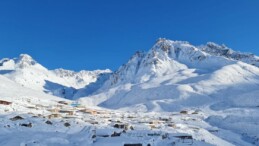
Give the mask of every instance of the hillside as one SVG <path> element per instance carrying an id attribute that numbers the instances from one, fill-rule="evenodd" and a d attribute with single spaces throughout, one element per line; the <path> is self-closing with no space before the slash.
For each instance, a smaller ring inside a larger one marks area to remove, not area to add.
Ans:
<path id="1" fill-rule="evenodd" d="M 196 46 L 184 41 L 174 41 L 160 38 L 148 52 L 138 51 L 130 59 L 115 72 L 109 70 L 81 71 L 77 72 L 63 69 L 50 70 L 45 67 L 26 54 L 22 54 L 17 58 L 0 60 L 0 146 L 7 146 L 17 145 L 26 146 L 76 146 L 80 145 L 99 146 L 108 145 L 121 146 L 125 144 L 131 144 L 161 146 L 181 145 L 206 146 L 216 145 L 233 146 L 248 146 L 259 145 L 259 136 L 258 132 L 259 118 L 258 110 L 259 104 L 259 56 L 235 51 L 224 45 L 219 45 L 211 42 L 204 45 Z"/>
<path id="2" fill-rule="evenodd" d="M 108 74 L 112 71 L 108 70 L 82 71 L 78 72 L 62 69 L 49 70 L 38 63 L 30 56 L 26 54 L 22 54 L 17 58 L 11 59 L 5 58 L 0 61 L 0 73 L 11 80 L 21 85 L 34 90 L 60 97 L 71 99 L 74 95 L 77 89 L 83 88 L 89 84 L 94 82 L 104 74 Z"/>
<path id="3" fill-rule="evenodd" d="M 227 54 L 235 54 L 233 55 L 226 55 L 220 52 L 223 50 L 217 45 L 218 48 L 213 47 L 210 42 L 206 47 L 196 47 L 187 42 L 160 39 L 147 53 L 137 52 L 125 65 L 120 67 L 116 72 L 112 74 L 108 81 L 93 95 L 81 99 L 84 103 L 91 105 L 98 105 L 103 107 L 117 109 L 131 107 L 142 107 L 144 111 L 173 111 L 182 109 L 186 107 L 201 107 L 223 102 L 229 106 L 239 106 L 238 102 L 243 103 L 235 98 L 247 93 L 256 92 L 259 88 L 259 68 L 253 65 L 258 63 L 258 57 L 253 55 L 247 55 L 243 54 L 237 55 L 237 52 L 232 51 Z M 251 102 L 246 106 L 256 106 L 257 102 Z M 252 101 L 255 99 L 253 97 L 249 97 Z M 236 57 L 241 55 L 241 59 Z M 223 46 L 224 50 L 227 47 Z M 245 61 L 241 62 L 242 58 Z M 214 48 L 210 50 L 209 47 Z M 255 62 L 250 60 L 257 60 Z"/>

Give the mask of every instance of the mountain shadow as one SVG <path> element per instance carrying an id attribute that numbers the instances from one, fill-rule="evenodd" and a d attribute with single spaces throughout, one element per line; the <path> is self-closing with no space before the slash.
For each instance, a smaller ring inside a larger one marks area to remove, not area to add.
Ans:
<path id="1" fill-rule="evenodd" d="M 73 97 L 76 92 L 76 89 L 72 87 L 69 87 L 56 83 L 46 80 L 45 81 L 44 90 L 45 88 L 44 92 L 48 94 L 52 94 L 52 95 L 65 98 L 70 99 Z"/>

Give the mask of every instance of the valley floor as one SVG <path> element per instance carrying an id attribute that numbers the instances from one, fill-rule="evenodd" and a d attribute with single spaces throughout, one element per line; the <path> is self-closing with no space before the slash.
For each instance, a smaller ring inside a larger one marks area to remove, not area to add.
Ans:
<path id="1" fill-rule="evenodd" d="M 25 97 L 24 98 L 16 99 L 9 105 L 0 104 L 0 146 L 56 146 L 60 145 L 77 146 L 101 146 L 105 145 L 122 146 L 128 144 L 140 144 L 144 146 L 150 145 L 153 146 L 169 146 L 176 145 L 182 146 L 186 145 L 201 146 L 213 145 L 224 146 L 238 145 L 243 146 L 258 145 L 259 118 L 257 113 L 258 109 L 230 109 L 222 111 L 213 111 L 208 107 L 201 109 L 187 109 L 186 111 L 172 112 L 133 112 L 103 109 L 96 107 L 84 107 L 77 103 L 71 103 L 71 101 L 40 101 L 40 99 L 35 100 Z"/>

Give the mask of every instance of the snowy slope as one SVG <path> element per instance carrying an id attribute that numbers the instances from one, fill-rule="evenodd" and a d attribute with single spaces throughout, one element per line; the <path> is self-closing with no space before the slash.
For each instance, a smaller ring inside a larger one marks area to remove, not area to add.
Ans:
<path id="1" fill-rule="evenodd" d="M 146 145 L 151 141 L 153 146 L 170 145 L 195 145 L 199 146 L 206 145 L 231 145 L 246 146 L 259 145 L 259 136 L 258 132 L 259 118 L 258 110 L 259 104 L 259 79 L 258 56 L 237 52 L 225 46 L 212 43 L 200 46 L 195 46 L 187 42 L 159 39 L 153 47 L 147 52 L 138 52 L 131 57 L 128 62 L 113 73 L 109 70 L 83 71 L 77 72 L 61 69 L 49 70 L 38 63 L 28 55 L 23 54 L 18 58 L 11 59 L 5 58 L 0 61 L 0 100 L 12 101 L 11 105 L 0 104 L 0 145 L 6 146 L 13 145 L 97 145 L 122 145 L 126 142 L 144 143 Z M 103 133 L 121 132 L 122 130 L 114 127 L 114 123 L 126 123 L 135 127 L 116 137 L 103 137 Z M 170 138 L 154 138 L 146 134 L 156 132 L 168 133 Z M 185 142 L 174 136 L 183 135 L 191 135 L 193 139 L 191 143 Z M 78 99 L 79 107 L 74 107 L 73 102 L 60 97 Z M 10 119 L 17 115 L 21 115 L 24 119 L 16 121 Z M 93 111 L 97 110 L 98 115 L 90 112 L 82 112 L 82 109 Z M 49 114 L 59 114 L 61 117 L 49 118 Z M 25 127 L 20 124 L 32 123 L 32 127 Z M 63 112 L 67 110 L 73 112 L 73 116 Z M 60 100 L 68 102 L 60 105 Z M 66 126 L 67 122 L 71 125 Z M 61 110 L 58 112 L 54 109 Z"/>
<path id="2" fill-rule="evenodd" d="M 46 102 L 47 102 L 48 105 L 50 105 L 54 102 L 53 101 L 65 100 L 62 98 L 61 98 L 43 93 L 27 88 L 20 85 L 5 77 L 1 75 L 0 76 L 0 99 L 12 102 L 19 104 L 22 104 L 22 101 L 31 100 Z"/>
<path id="3" fill-rule="evenodd" d="M 77 90 L 84 87 L 92 82 L 95 82 L 102 74 L 106 74 L 111 72 L 110 70 L 106 70 L 84 71 L 76 72 L 62 69 L 50 70 L 47 69 L 38 63 L 30 56 L 26 54 L 21 54 L 18 59 L 2 59 L 0 62 L 0 73 L 8 78 L 21 85 L 35 90 L 51 94 L 56 96 L 68 98 L 72 98 Z"/>
<path id="4" fill-rule="evenodd" d="M 80 100 L 90 105 L 97 105 L 108 108 L 118 109 L 128 107 L 142 107 L 146 111 L 170 111 L 179 110 L 186 107 L 197 107 L 209 105 L 223 101 L 229 101 L 228 104 L 233 106 L 233 101 L 237 95 L 249 92 L 257 91 L 259 88 L 259 68 L 255 66 L 239 61 L 241 59 L 233 57 L 232 58 L 222 55 L 216 55 L 207 50 L 196 47 L 187 42 L 166 40 L 167 39 L 159 39 L 155 45 L 146 53 L 138 52 L 123 66 L 118 69 L 103 86 L 94 94 L 88 97 L 83 98 Z M 253 99 L 250 104 L 254 104 L 254 99 Z M 252 58 L 257 58 L 256 56 L 252 55 Z"/>
<path id="5" fill-rule="evenodd" d="M 259 116 L 258 112 L 259 102 L 258 98 L 259 84 L 259 78 L 258 57 L 254 55 L 241 53 L 231 50 L 224 46 L 217 45 L 213 43 L 208 43 L 207 46 L 194 46 L 187 42 L 166 40 L 167 39 L 159 39 L 155 45 L 147 53 L 141 52 L 137 52 L 126 64 L 122 66 L 106 81 L 104 85 L 93 94 L 80 99 L 80 101 L 86 105 L 95 105 L 112 109 L 117 109 L 125 111 L 146 112 L 170 112 L 191 109 L 199 109 L 206 113 L 207 117 L 206 122 L 212 126 L 220 128 L 221 132 L 216 135 L 230 142 L 235 145 L 245 146 L 246 145 L 259 145 L 258 132 Z"/>

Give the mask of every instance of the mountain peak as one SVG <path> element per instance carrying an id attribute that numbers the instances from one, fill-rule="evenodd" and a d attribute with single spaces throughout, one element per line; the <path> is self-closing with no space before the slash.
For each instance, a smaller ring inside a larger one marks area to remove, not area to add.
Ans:
<path id="1" fill-rule="evenodd" d="M 30 55 L 26 54 L 21 54 L 17 60 L 16 61 L 16 65 L 17 63 L 18 67 L 23 68 L 30 66 L 32 66 L 36 64 L 37 63 Z"/>
<path id="2" fill-rule="evenodd" d="M 157 38 L 156 44 L 166 43 L 170 43 L 181 44 L 191 44 L 187 41 L 173 40 L 168 39 L 164 38 L 159 38 L 158 40 Z"/>
<path id="3" fill-rule="evenodd" d="M 169 50 L 172 46 L 187 45 L 190 43 L 186 41 L 181 41 L 171 40 L 164 38 L 159 38 L 156 42 L 153 48 L 156 49 L 161 49 L 166 52 L 170 51 Z"/>
<path id="4" fill-rule="evenodd" d="M 222 45 L 217 44 L 213 42 L 208 42 L 206 45 L 207 50 L 211 50 L 211 51 L 223 54 L 232 54 L 234 51 L 226 46 L 227 45 L 222 44 Z M 204 48 L 203 51 L 206 51 Z"/>
<path id="5" fill-rule="evenodd" d="M 34 60 L 30 55 L 26 54 L 20 54 L 19 56 L 19 60 L 27 60 L 31 61 Z"/>
<path id="6" fill-rule="evenodd" d="M 207 42 L 207 44 L 205 44 L 209 47 L 214 48 L 229 48 L 223 44 L 221 45 L 217 44 L 213 42 Z"/>
<path id="7" fill-rule="evenodd" d="M 224 45 L 219 45 L 213 42 L 209 42 L 205 45 L 201 46 L 195 46 L 186 41 L 178 41 L 170 40 L 163 38 L 159 38 L 151 49 L 147 52 L 138 52 L 133 55 L 126 64 L 122 65 L 111 77 L 109 85 L 117 85 L 121 83 L 142 83 L 148 81 L 154 77 L 163 76 L 176 73 L 182 70 L 194 69 L 203 72 L 212 72 L 225 66 L 233 63 L 238 61 L 242 61 L 255 66 L 259 66 L 259 59 L 257 59 L 257 56 L 236 52 Z"/>

